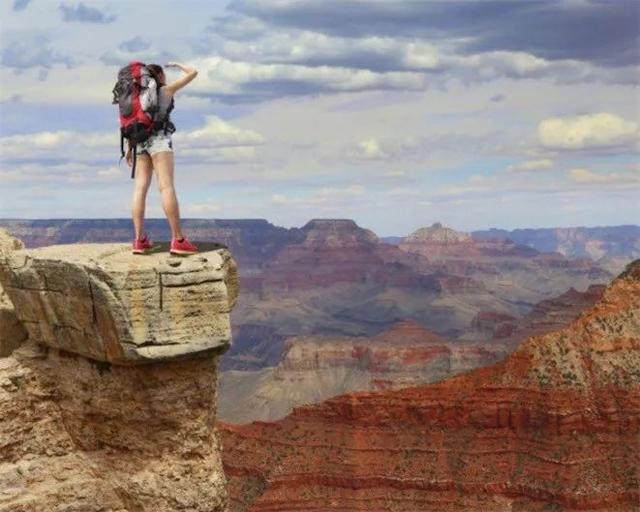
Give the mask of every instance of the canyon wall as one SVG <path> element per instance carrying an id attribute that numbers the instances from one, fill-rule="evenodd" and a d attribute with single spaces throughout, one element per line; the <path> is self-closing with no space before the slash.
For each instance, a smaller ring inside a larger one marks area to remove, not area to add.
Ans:
<path id="1" fill-rule="evenodd" d="M 220 424 L 224 449 L 224 468 L 230 481 L 231 511 L 319 511 L 343 510 L 366 511 L 514 511 L 525 512 L 595 510 L 615 512 L 638 511 L 640 500 L 640 261 L 635 261 L 605 289 L 599 301 L 563 329 L 529 338 L 509 357 L 493 366 L 476 369 L 438 383 L 391 391 L 349 393 L 318 404 L 295 408 L 286 418 L 276 422 L 256 422 L 245 425 Z"/>
<path id="2" fill-rule="evenodd" d="M 6 252 L 0 255 L 0 282 L 15 308 L 16 316 L 27 328 L 30 338 L 0 362 L 0 498 L 0 512 L 126 512 L 159 511 L 223 512 L 227 505 L 227 481 L 222 467 L 220 439 L 215 424 L 217 408 L 217 376 L 219 357 L 231 345 L 230 314 L 238 294 L 236 263 L 224 247 L 180 259 L 161 252 L 143 256 L 131 254 L 129 244 L 71 244 Z"/>
<path id="3" fill-rule="evenodd" d="M 517 318 L 507 314 L 483 310 L 473 318 L 469 329 L 462 338 L 454 339 L 445 338 L 430 331 L 414 320 L 404 320 L 394 323 L 391 328 L 373 336 L 301 335 L 286 338 L 281 359 L 276 366 L 257 370 L 227 370 L 221 372 L 220 385 L 219 418 L 230 423 L 245 423 L 256 420 L 269 421 L 278 420 L 290 413 L 293 407 L 305 404 L 318 403 L 331 397 L 353 391 L 373 391 L 403 388 L 437 381 L 464 371 L 493 364 L 512 352 L 528 337 L 563 328 L 600 299 L 605 289 L 605 285 L 592 285 L 584 293 L 573 289 L 554 298 L 541 301 L 525 316 Z M 266 336 L 261 342 L 267 346 L 270 341 Z"/>

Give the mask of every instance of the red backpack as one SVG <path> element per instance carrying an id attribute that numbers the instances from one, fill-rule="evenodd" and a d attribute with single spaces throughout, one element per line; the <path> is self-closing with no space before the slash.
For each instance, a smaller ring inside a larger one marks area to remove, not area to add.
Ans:
<path id="1" fill-rule="evenodd" d="M 120 139 L 121 159 L 125 156 L 124 147 L 124 139 L 128 140 L 133 149 L 133 163 L 131 176 L 132 180 L 135 174 L 136 154 L 137 144 L 145 141 L 153 134 L 156 115 L 159 109 L 158 96 L 158 85 L 150 71 L 144 63 L 137 61 L 133 61 L 121 68 L 118 73 L 118 78 L 113 90 L 113 104 L 119 104 Z"/>

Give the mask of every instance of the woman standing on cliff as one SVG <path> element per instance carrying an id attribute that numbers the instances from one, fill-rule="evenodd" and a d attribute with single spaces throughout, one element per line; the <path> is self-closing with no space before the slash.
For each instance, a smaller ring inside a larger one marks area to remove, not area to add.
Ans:
<path id="1" fill-rule="evenodd" d="M 156 172 L 163 208 L 170 225 L 171 235 L 170 254 L 190 254 L 198 252 L 198 248 L 186 238 L 181 230 L 179 208 L 174 186 L 174 159 L 171 134 L 176 129 L 168 117 L 173 107 L 173 95 L 194 79 L 198 72 L 194 68 L 175 62 L 170 62 L 165 66 L 178 68 L 183 71 L 184 75 L 170 84 L 166 84 L 166 77 L 162 66 L 155 64 L 146 65 L 159 87 L 158 91 L 160 119 L 167 118 L 163 126 L 156 127 L 154 132 L 148 140 L 137 145 L 136 151 L 137 155 L 135 180 L 132 211 L 135 234 L 133 245 L 133 254 L 143 254 L 149 251 L 153 245 L 143 229 L 146 196 L 152 179 L 152 170 Z M 130 145 L 125 158 L 129 166 L 133 166 L 132 146 Z"/>

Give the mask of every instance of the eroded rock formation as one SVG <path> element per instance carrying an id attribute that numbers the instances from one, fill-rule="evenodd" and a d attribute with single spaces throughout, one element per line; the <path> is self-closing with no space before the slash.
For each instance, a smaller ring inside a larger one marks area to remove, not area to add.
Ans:
<path id="1" fill-rule="evenodd" d="M 494 366 L 478 369 L 434 384 L 393 391 L 350 393 L 313 406 L 298 407 L 284 419 L 274 423 L 258 422 L 241 426 L 222 424 L 225 472 L 230 479 L 232 511 L 320 511 L 343 510 L 366 511 L 536 511 L 565 510 L 638 511 L 640 502 L 640 261 L 635 261 L 607 287 L 597 305 L 584 312 L 565 329 L 529 338 L 516 352 Z"/>
<path id="2" fill-rule="evenodd" d="M 132 256 L 129 244 L 67 244 L 10 252 L 0 259 L 0 281 L 16 308 L 16 314 L 29 331 L 30 338 L 53 347 L 67 350 L 93 359 L 121 364 L 134 364 L 144 361 L 157 361 L 214 350 L 229 344 L 231 336 L 228 314 L 235 303 L 237 294 L 237 268 L 228 251 L 224 249 L 200 253 L 189 258 L 168 257 L 167 253 L 159 252 L 143 257 Z"/>
<path id="3" fill-rule="evenodd" d="M 11 354 L 27 337 L 27 332 L 23 324 L 18 319 L 15 313 L 14 306 L 0 284 L 0 357 L 5 357 Z M 24 243 L 20 240 L 12 236 L 6 229 L 0 228 L 0 259 L 3 254 L 24 248 Z"/>
<path id="4" fill-rule="evenodd" d="M 225 247 L 184 258 L 171 257 L 165 252 L 140 257 L 130 254 L 129 244 L 75 244 L 32 250 L 18 250 L 0 260 L 0 280 L 15 304 L 17 316 L 26 320 L 31 339 L 0 362 L 0 512 L 134 512 L 159 511 L 223 512 L 227 503 L 226 480 L 221 463 L 221 444 L 214 424 L 216 416 L 218 359 L 230 344 L 229 314 L 238 294 L 236 264 Z"/>
<path id="5" fill-rule="evenodd" d="M 296 406 L 318 402 L 351 391 L 370 391 L 402 388 L 432 382 L 466 370 L 495 363 L 508 354 L 506 346 L 498 341 L 486 342 L 463 342 L 443 338 L 431 332 L 412 319 L 395 323 L 392 328 L 372 337 L 328 336 L 313 335 L 292 337 L 286 340 L 282 359 L 276 367 L 255 371 L 230 370 L 221 373 L 220 385 L 219 418 L 232 423 L 245 423 L 256 420 L 271 421 L 283 418 Z"/>

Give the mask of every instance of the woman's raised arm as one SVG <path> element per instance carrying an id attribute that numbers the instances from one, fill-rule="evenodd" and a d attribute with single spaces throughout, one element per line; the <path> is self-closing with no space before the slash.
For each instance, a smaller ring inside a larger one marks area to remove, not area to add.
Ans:
<path id="1" fill-rule="evenodd" d="M 170 62 L 165 65 L 165 67 L 176 67 L 181 69 L 185 74 L 185 75 L 171 83 L 165 86 L 166 91 L 173 95 L 177 91 L 185 86 L 190 82 L 197 76 L 198 72 L 195 68 L 180 63 L 174 62 Z"/>

